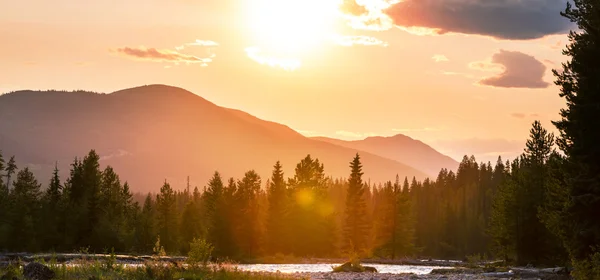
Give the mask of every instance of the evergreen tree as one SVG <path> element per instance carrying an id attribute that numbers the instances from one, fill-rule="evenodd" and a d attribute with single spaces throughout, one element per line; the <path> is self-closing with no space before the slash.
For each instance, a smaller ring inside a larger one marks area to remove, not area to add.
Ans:
<path id="1" fill-rule="evenodd" d="M 364 199 L 365 185 L 362 180 L 362 166 L 358 152 L 350 163 L 351 171 L 350 177 L 348 180 L 348 187 L 346 200 L 345 217 L 344 229 L 345 245 L 347 251 L 361 254 L 367 249 L 366 246 L 368 233 L 368 229 L 366 223 L 367 216 L 366 207 L 366 203 Z"/>
<path id="2" fill-rule="evenodd" d="M 144 253 L 151 253 L 155 241 L 158 235 L 156 221 L 156 209 L 155 204 L 150 193 L 149 192 L 145 199 L 141 213 L 137 221 L 135 226 L 136 244 L 136 249 Z"/>
<path id="3" fill-rule="evenodd" d="M 7 189 L 10 189 L 10 184 L 11 176 L 16 172 L 18 167 L 17 166 L 15 162 L 15 158 L 13 155 L 9 160 L 6 167 L 6 175 L 5 175 L 7 180 L 6 183 Z"/>
<path id="4" fill-rule="evenodd" d="M 5 162 L 1 150 L 0 151 L 0 248 L 7 248 L 7 244 L 9 232 L 10 231 L 9 226 L 8 214 L 9 208 L 9 191 L 7 186 L 3 182 L 3 175 L 5 166 Z"/>
<path id="5" fill-rule="evenodd" d="M 244 217 L 236 222 L 237 241 L 238 247 L 242 256 L 256 256 L 259 250 L 260 240 L 259 238 L 261 233 L 260 230 L 261 227 L 259 219 L 259 207 L 258 205 L 261 182 L 261 177 L 253 170 L 246 172 L 243 179 L 238 182 L 237 190 L 235 194 L 236 208 L 238 217 Z"/>
<path id="6" fill-rule="evenodd" d="M 180 226 L 181 226 L 180 233 L 182 246 L 183 250 L 182 253 L 186 254 L 189 250 L 189 244 L 196 238 L 202 237 L 201 223 L 201 219 L 199 209 L 196 201 L 192 200 L 187 203 L 184 209 L 182 214 Z"/>
<path id="7" fill-rule="evenodd" d="M 178 233 L 178 223 L 177 219 L 175 194 L 170 185 L 165 181 L 156 199 L 157 218 L 158 232 L 160 236 L 161 243 L 167 252 L 177 252 L 179 248 L 177 243 Z"/>
<path id="8" fill-rule="evenodd" d="M 594 255 L 596 260 L 600 258 L 600 224 L 597 216 L 600 211 L 600 145 L 600 135 L 597 124 L 600 117 L 600 100 L 599 83 L 600 71 L 598 67 L 600 56 L 600 2 L 593 0 L 574 0 L 574 8 L 569 2 L 562 15 L 578 25 L 579 29 L 570 33 L 569 38 L 570 43 L 562 53 L 572 59 L 568 62 L 563 64 L 562 72 L 553 71 L 557 79 L 555 83 L 562 88 L 560 96 L 566 98 L 567 108 L 561 110 L 562 119 L 554 123 L 560 132 L 559 146 L 567 157 L 568 173 L 567 179 L 569 202 L 561 213 L 563 228 L 562 237 L 575 266 L 583 273 L 592 270 Z M 597 271 L 595 275 L 589 274 L 589 278 L 600 277 Z"/>
<path id="9" fill-rule="evenodd" d="M 62 185 L 60 181 L 59 171 L 56 163 L 55 168 L 49 185 L 44 194 L 42 200 L 42 215 L 43 219 L 42 222 L 45 232 L 42 237 L 43 241 L 43 248 L 48 249 L 57 250 L 61 248 L 64 228 L 63 211 L 63 200 Z"/>
<path id="10" fill-rule="evenodd" d="M 304 256 L 309 255 L 319 255 L 331 254 L 335 249 L 335 243 L 331 239 L 335 234 L 332 230 L 333 223 L 332 220 L 333 211 L 330 211 L 330 206 L 327 200 L 327 179 L 324 173 L 324 165 L 317 159 L 312 160 L 312 156 L 308 155 L 298 163 L 295 169 L 295 173 L 293 178 L 288 179 L 288 183 L 291 197 L 290 222 L 294 234 L 290 236 L 290 240 L 293 245 L 293 253 Z"/>
<path id="11" fill-rule="evenodd" d="M 213 253 L 215 257 L 220 258 L 228 257 L 233 255 L 232 245 L 233 241 L 231 235 L 229 214 L 225 198 L 225 191 L 220 173 L 216 171 L 208 184 L 208 188 L 204 194 L 208 223 L 208 240 L 215 248 Z"/>
<path id="12" fill-rule="evenodd" d="M 282 253 L 287 251 L 286 245 L 287 233 L 285 229 L 287 217 L 287 210 L 286 206 L 288 205 L 287 194 L 287 188 L 282 167 L 279 161 L 276 161 L 268 187 L 268 204 L 267 229 L 266 233 L 268 244 L 268 251 L 271 253 Z"/>
<path id="13" fill-rule="evenodd" d="M 11 230 L 9 248 L 12 248 L 13 250 L 24 249 L 30 252 L 35 252 L 40 249 L 40 242 L 38 234 L 41 234 L 41 228 L 39 228 L 39 216 L 41 192 L 40 190 L 41 186 L 37 181 L 31 171 L 27 168 L 18 172 L 17 179 L 13 185 L 14 189 L 10 192 L 11 208 Z"/>

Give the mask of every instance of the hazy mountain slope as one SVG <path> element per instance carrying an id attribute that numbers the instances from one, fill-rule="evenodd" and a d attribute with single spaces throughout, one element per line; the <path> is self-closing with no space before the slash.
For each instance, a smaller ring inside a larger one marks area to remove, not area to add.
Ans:
<path id="1" fill-rule="evenodd" d="M 407 164 L 425 172 L 435 178 L 442 168 L 447 168 L 453 170 L 457 168 L 459 163 L 453 159 L 440 153 L 426 144 L 422 142 L 401 134 L 390 137 L 369 137 L 363 140 L 347 141 L 323 137 L 314 137 L 314 139 L 350 148 L 367 152 L 401 162 Z"/>
<path id="2" fill-rule="evenodd" d="M 111 164 L 121 176 L 122 181 L 128 180 L 134 190 L 158 190 L 164 179 L 170 180 L 176 188 L 182 187 L 188 174 L 193 185 L 204 186 L 214 171 L 218 170 L 226 177 L 240 178 L 248 169 L 256 169 L 265 182 L 275 162 L 280 159 L 288 176 L 292 176 L 295 165 L 307 154 L 317 157 L 325 164 L 326 173 L 335 177 L 345 177 L 349 172 L 349 163 L 357 150 L 307 138 L 284 125 L 261 120 L 241 111 L 220 107 L 192 93 L 179 88 L 160 85 L 152 85 L 123 90 L 108 94 L 100 94 L 85 92 L 55 92 L 21 91 L 0 96 L 0 148 L 5 156 L 16 154 L 19 165 L 30 164 L 41 177 L 43 184 L 57 160 L 63 176 L 68 174 L 69 165 L 76 156 L 83 156 L 94 147 L 102 157 L 101 165 Z M 375 181 L 393 180 L 396 174 L 424 179 L 425 174 L 409 166 L 383 157 L 362 152 L 365 177 Z"/>

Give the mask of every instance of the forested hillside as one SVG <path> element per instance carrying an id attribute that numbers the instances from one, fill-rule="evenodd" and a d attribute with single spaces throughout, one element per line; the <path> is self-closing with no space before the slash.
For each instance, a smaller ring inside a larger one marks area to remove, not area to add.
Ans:
<path id="1" fill-rule="evenodd" d="M 50 183 L 38 182 L 28 168 L 17 168 L 13 157 L 1 161 L 3 173 L 0 196 L 0 218 L 3 222 L 0 231 L 0 247 L 12 251 L 71 251 L 87 248 L 95 252 L 115 250 L 119 252 L 151 253 L 157 241 L 171 254 L 185 254 L 193 238 L 204 238 L 214 245 L 216 258 L 248 259 L 279 254 L 319 257 L 341 257 L 353 251 L 364 257 L 395 258 L 416 256 L 460 259 L 473 255 L 501 258 L 520 263 L 560 264 L 565 261 L 565 253 L 554 235 L 543 225 L 548 218 L 544 209 L 553 207 L 557 201 L 553 197 L 562 178 L 559 171 L 562 157 L 553 150 L 553 137 L 535 121 L 524 154 L 513 162 L 478 163 L 474 157 L 464 157 L 457 171 L 442 169 L 436 180 L 395 177 L 386 182 L 367 184 L 363 179 L 361 158 L 358 154 L 351 162 L 348 179 L 328 177 L 326 164 L 308 155 L 297 163 L 294 174 L 283 174 L 281 163 L 275 162 L 271 178 L 262 178 L 252 169 L 237 178 L 225 178 L 216 171 L 204 187 L 185 186 L 178 192 L 167 182 L 157 182 L 161 192 L 147 194 L 144 203 L 134 202 L 130 184 L 120 180 L 116 170 L 109 166 L 101 170 L 97 153 L 93 149 L 84 157 L 73 162 L 67 178 L 60 178 L 56 169 Z"/>

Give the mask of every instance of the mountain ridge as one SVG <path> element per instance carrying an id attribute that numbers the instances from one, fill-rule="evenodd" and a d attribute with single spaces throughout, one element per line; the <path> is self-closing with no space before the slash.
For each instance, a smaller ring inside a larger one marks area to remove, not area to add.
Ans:
<path id="1" fill-rule="evenodd" d="M 427 144 L 421 141 L 402 134 L 397 134 L 392 136 L 370 136 L 360 140 L 345 140 L 320 136 L 310 138 L 367 152 L 394 160 L 403 163 L 409 164 L 414 167 L 425 172 L 434 179 L 442 168 L 453 170 L 457 168 L 460 163 L 450 157 L 439 152 Z"/>
<path id="2" fill-rule="evenodd" d="M 360 153 L 363 160 L 365 178 L 381 182 L 394 179 L 396 174 L 424 179 L 426 174 L 406 164 L 366 152 L 308 138 L 285 125 L 260 119 L 240 110 L 221 107 L 192 92 L 180 88 L 163 85 L 147 85 L 108 93 L 49 91 L 19 91 L 0 96 L 0 148 L 5 156 L 14 155 L 21 166 L 30 165 L 40 177 L 44 185 L 57 160 L 64 179 L 74 158 L 84 156 L 91 149 L 95 149 L 102 157 L 101 165 L 111 165 L 121 177 L 122 181 L 128 181 L 134 190 L 142 191 L 157 190 L 165 179 L 181 186 L 190 175 L 194 185 L 203 186 L 217 169 L 226 177 L 241 177 L 246 170 L 255 169 L 265 183 L 276 160 L 281 161 L 287 176 L 292 176 L 295 165 L 308 154 L 324 163 L 326 175 L 334 177 L 348 177 L 348 164 L 356 153 Z"/>

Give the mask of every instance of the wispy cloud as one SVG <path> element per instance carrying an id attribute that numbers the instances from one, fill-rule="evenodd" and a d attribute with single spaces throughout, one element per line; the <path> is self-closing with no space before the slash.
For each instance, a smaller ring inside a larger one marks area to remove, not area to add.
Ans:
<path id="1" fill-rule="evenodd" d="M 218 43 L 210 40 L 199 40 L 197 39 L 196 41 L 179 46 L 175 47 L 176 50 L 179 51 L 184 49 L 189 46 L 211 47 L 218 47 L 219 45 Z"/>
<path id="2" fill-rule="evenodd" d="M 356 45 L 373 46 L 379 46 L 386 47 L 389 45 L 388 43 L 373 37 L 361 35 L 357 36 L 350 36 L 335 35 L 332 40 L 337 44 L 343 46 L 352 46 Z"/>
<path id="3" fill-rule="evenodd" d="M 390 30 L 394 25 L 394 21 L 390 16 L 385 13 L 385 10 L 398 3 L 402 0 L 344 0 L 341 9 L 344 14 L 344 17 L 348 25 L 355 29 L 377 31 Z"/>
<path id="4" fill-rule="evenodd" d="M 444 55 L 438 54 L 437 54 L 432 57 L 432 59 L 436 62 L 446 62 L 450 60 Z"/>
<path id="5" fill-rule="evenodd" d="M 245 49 L 245 50 L 248 57 L 253 60 L 261 64 L 270 66 L 276 68 L 280 68 L 287 71 L 293 71 L 297 69 L 301 66 L 301 60 L 294 58 L 286 57 L 271 55 L 265 53 L 258 47 L 249 47 Z"/>
<path id="6" fill-rule="evenodd" d="M 204 66 L 208 63 L 212 62 L 212 57 L 200 57 L 192 55 L 185 54 L 172 50 L 141 47 L 134 48 L 128 47 L 118 48 L 116 52 L 127 57 L 139 60 L 159 62 L 168 62 L 177 64 L 181 63 L 192 64 L 200 64 Z"/>
<path id="7" fill-rule="evenodd" d="M 485 71 L 502 71 L 495 76 L 487 77 L 479 81 L 479 84 L 493 87 L 512 88 L 530 88 L 534 89 L 541 88 L 546 88 L 550 85 L 543 80 L 546 69 L 545 65 L 532 56 L 516 51 L 512 51 L 500 50 L 500 52 L 493 55 L 490 61 L 474 62 L 469 65 L 470 68 Z"/>

